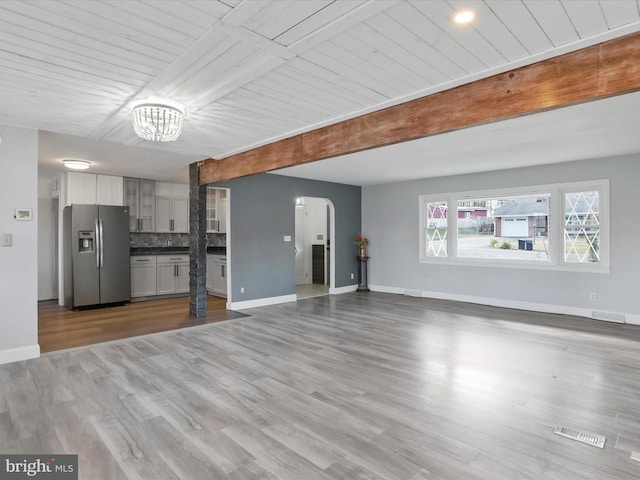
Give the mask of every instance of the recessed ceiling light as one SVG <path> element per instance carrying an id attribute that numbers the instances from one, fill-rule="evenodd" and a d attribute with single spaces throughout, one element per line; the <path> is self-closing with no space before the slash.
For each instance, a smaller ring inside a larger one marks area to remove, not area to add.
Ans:
<path id="1" fill-rule="evenodd" d="M 464 10 L 459 12 L 454 16 L 454 21 L 459 24 L 466 24 L 470 22 L 474 19 L 475 15 L 474 11 L 468 10 Z"/>
<path id="2" fill-rule="evenodd" d="M 88 169 L 91 165 L 91 163 L 87 161 L 79 160 L 67 159 L 69 160 L 63 160 L 63 163 L 66 168 L 68 168 L 76 170 L 83 170 Z"/>

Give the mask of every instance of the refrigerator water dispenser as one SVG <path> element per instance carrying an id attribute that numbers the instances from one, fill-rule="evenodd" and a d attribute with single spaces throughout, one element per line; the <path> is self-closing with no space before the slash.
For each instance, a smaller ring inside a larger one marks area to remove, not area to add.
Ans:
<path id="1" fill-rule="evenodd" d="M 83 252 L 94 252 L 94 231 L 79 231 L 78 234 L 79 238 L 78 239 L 79 243 L 78 244 L 79 246 L 78 251 L 82 253 Z"/>

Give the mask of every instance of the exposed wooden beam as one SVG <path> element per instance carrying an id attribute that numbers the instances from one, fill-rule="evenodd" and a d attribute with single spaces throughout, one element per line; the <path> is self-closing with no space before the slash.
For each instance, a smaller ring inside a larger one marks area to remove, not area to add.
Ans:
<path id="1" fill-rule="evenodd" d="M 640 32 L 490 77 L 434 94 L 301 134 L 219 160 L 209 159 L 202 161 L 200 167 L 200 184 L 204 185 L 306 163 L 438 134 L 472 126 L 632 92 L 640 89 Z"/>

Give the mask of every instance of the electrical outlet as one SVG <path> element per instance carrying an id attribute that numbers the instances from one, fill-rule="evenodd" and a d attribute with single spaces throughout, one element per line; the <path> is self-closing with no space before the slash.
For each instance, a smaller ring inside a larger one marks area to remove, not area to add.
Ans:
<path id="1" fill-rule="evenodd" d="M 351 273 L 351 278 L 353 281 L 354 277 L 354 273 Z"/>
<path id="2" fill-rule="evenodd" d="M 591 294 L 590 292 L 590 301 L 596 301 L 596 293 L 592 292 Z"/>
<path id="3" fill-rule="evenodd" d="M 245 292 L 245 288 L 243 287 L 240 288 L 240 293 L 244 293 Z"/>
<path id="4" fill-rule="evenodd" d="M 4 246 L 12 246 L 12 234 L 2 234 L 1 237 L 1 245 Z"/>
<path id="5" fill-rule="evenodd" d="M 432 283 L 432 282 L 431 278 L 428 278 L 427 281 L 427 285 L 431 285 Z"/>

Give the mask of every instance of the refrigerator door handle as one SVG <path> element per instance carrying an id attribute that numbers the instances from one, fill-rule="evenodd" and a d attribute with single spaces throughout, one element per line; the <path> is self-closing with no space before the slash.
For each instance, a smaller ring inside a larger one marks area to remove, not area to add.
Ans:
<path id="1" fill-rule="evenodd" d="M 100 267 L 100 246 L 99 239 L 100 241 L 99 234 L 99 222 L 97 218 L 95 222 L 96 246 L 95 244 L 96 264 L 96 268 L 99 269 Z"/>
<path id="2" fill-rule="evenodd" d="M 99 239 L 100 261 L 100 268 L 103 268 L 104 266 L 103 237 L 103 221 L 101 218 L 99 221 Z"/>

